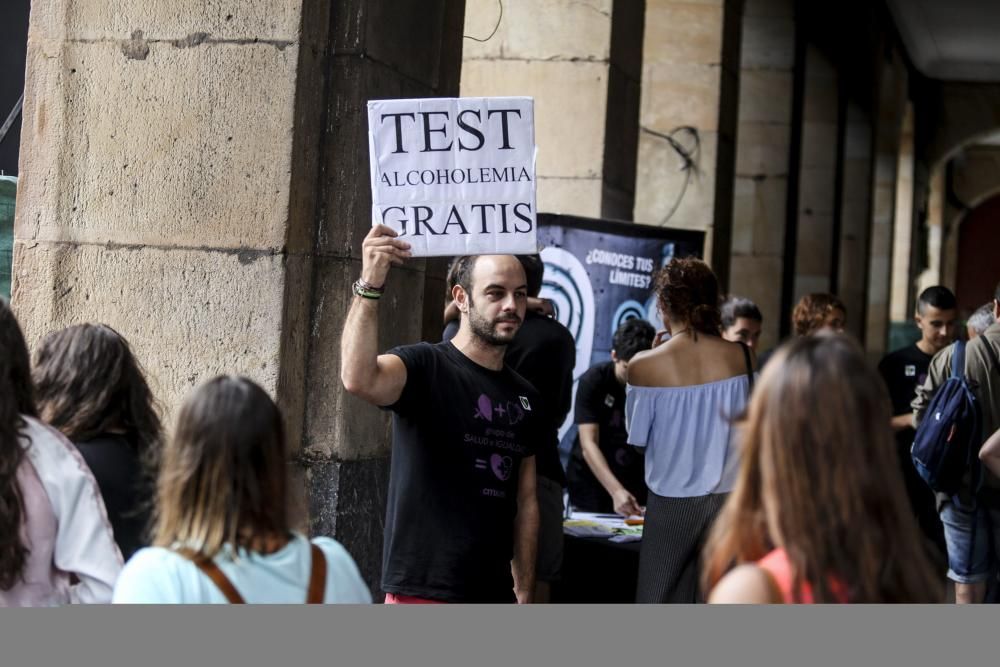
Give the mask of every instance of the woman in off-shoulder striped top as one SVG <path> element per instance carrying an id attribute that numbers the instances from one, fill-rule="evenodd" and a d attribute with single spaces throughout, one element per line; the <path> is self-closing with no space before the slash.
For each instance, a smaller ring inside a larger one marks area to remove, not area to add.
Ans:
<path id="1" fill-rule="evenodd" d="M 739 463 L 733 436 L 733 420 L 744 412 L 753 378 L 753 354 L 743 345 L 721 339 L 718 280 L 706 264 L 696 259 L 674 259 L 657 275 L 656 288 L 661 314 L 671 333 L 670 340 L 651 351 L 639 354 L 630 361 L 626 403 L 626 417 L 630 444 L 645 448 L 646 481 L 649 491 L 639 569 L 637 601 L 649 603 L 693 603 L 703 598 L 698 589 L 698 559 L 706 533 L 731 487 Z"/>

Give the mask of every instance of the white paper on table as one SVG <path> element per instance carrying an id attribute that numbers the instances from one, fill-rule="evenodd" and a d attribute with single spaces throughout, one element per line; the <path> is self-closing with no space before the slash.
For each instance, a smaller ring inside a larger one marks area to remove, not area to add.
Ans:
<path id="1" fill-rule="evenodd" d="M 604 537 L 616 542 L 641 541 L 642 526 L 628 526 L 625 522 L 625 517 L 618 515 L 584 512 L 574 511 L 564 522 L 564 533 L 578 537 Z M 575 523 L 575 522 L 584 522 L 583 526 Z"/>

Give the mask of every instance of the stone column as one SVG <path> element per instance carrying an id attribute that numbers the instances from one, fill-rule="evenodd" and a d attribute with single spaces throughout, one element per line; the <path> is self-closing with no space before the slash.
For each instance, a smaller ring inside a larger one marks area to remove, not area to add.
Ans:
<path id="1" fill-rule="evenodd" d="M 892 62 L 883 63 L 878 79 L 877 112 L 874 141 L 875 146 L 868 279 L 868 298 L 865 322 L 865 350 L 874 361 L 887 352 L 893 231 L 897 168 L 901 129 L 906 100 L 907 73 L 900 54 L 892 51 Z"/>
<path id="2" fill-rule="evenodd" d="M 939 163 L 932 168 L 930 177 L 927 208 L 927 217 L 926 254 L 928 261 L 928 267 L 919 275 L 917 289 L 918 293 L 931 286 L 942 284 L 941 273 L 942 247 L 942 234 L 944 226 L 946 191 L 945 167 L 943 163 Z"/>
<path id="3" fill-rule="evenodd" d="M 914 226 L 914 178 L 915 172 L 913 106 L 907 103 L 901 132 L 897 164 L 896 191 L 892 247 L 892 262 L 890 292 L 890 331 L 889 350 L 897 349 L 909 343 L 913 336 L 912 308 L 917 300 L 912 288 L 910 260 Z"/>
<path id="4" fill-rule="evenodd" d="M 772 348 L 778 341 L 781 313 L 781 294 L 788 177 L 795 51 L 794 1 L 746 0 L 742 32 L 740 85 L 731 263 L 731 292 L 751 299 L 758 304 L 765 318 L 760 349 Z"/>
<path id="5" fill-rule="evenodd" d="M 540 211 L 631 220 L 634 195 L 644 0 L 552 0 L 542 3 L 503 1 L 501 19 L 499 0 L 468 0 L 461 90 L 463 96 L 531 96 L 535 101 L 538 188 L 537 203 Z"/>
<path id="6" fill-rule="evenodd" d="M 438 0 L 416 3 L 398 3 L 391 0 L 339 0 L 331 3 L 331 50 L 318 192 L 317 227 L 309 332 L 308 367 L 303 393 L 306 399 L 303 447 L 304 464 L 309 472 L 310 514 L 315 532 L 335 535 L 354 556 L 367 579 L 376 582 L 381 571 L 382 536 L 391 439 L 388 414 L 345 392 L 339 378 L 341 328 L 351 298 L 350 285 L 360 274 L 360 243 L 370 227 L 370 191 L 366 101 L 379 98 L 457 96 L 460 71 L 465 0 Z M 444 284 L 441 260 L 411 261 L 404 267 L 394 267 L 380 306 L 380 350 L 425 339 L 439 340 Z M 436 332 L 427 328 L 436 316 Z"/>
<path id="7" fill-rule="evenodd" d="M 840 230 L 840 246 L 836 293 L 844 303 L 848 313 L 847 330 L 860 340 L 863 336 L 866 305 L 866 281 L 872 180 L 872 128 L 870 116 L 859 103 L 852 101 L 847 103 L 844 133 Z"/>
<path id="8" fill-rule="evenodd" d="M 370 223 L 365 101 L 372 97 L 456 95 L 464 3 L 460 0 L 434 0 L 404 7 L 385 0 L 200 1 L 91 3 L 51 0 L 32 7 L 15 247 L 14 305 L 32 344 L 46 331 L 82 320 L 106 322 L 129 338 L 169 418 L 190 388 L 219 373 L 247 374 L 275 395 L 285 414 L 299 486 L 309 492 L 309 518 L 313 531 L 336 535 L 354 555 L 371 585 L 378 582 L 388 449 L 387 416 L 345 394 L 338 378 L 339 331 L 347 308 L 349 283 L 358 274 L 360 242 Z M 382 308 L 381 347 L 420 339 L 425 264 L 413 262 L 394 276 Z"/>
<path id="9" fill-rule="evenodd" d="M 643 55 L 642 96 L 640 115 L 639 161 L 637 171 L 635 218 L 637 222 L 706 231 L 706 255 L 719 277 L 723 289 L 728 288 L 731 245 L 739 83 L 742 0 L 648 0 Z"/>
<path id="10" fill-rule="evenodd" d="M 839 121 L 838 73 L 828 59 L 816 46 L 810 45 L 806 47 L 802 128 L 802 133 L 797 216 L 798 224 L 795 258 L 794 303 L 807 293 L 832 292 L 834 233 Z"/>

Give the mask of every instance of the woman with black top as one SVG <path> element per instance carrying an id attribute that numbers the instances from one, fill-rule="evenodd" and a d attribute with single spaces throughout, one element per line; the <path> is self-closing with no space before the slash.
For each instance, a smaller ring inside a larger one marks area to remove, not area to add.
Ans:
<path id="1" fill-rule="evenodd" d="M 76 445 L 96 478 L 113 528 L 115 539 L 125 560 L 146 544 L 154 493 L 153 478 L 160 447 L 161 425 L 149 386 L 125 339 L 107 325 L 81 324 L 48 334 L 42 341 L 37 353 L 34 375 L 40 417 L 61 432 Z"/>

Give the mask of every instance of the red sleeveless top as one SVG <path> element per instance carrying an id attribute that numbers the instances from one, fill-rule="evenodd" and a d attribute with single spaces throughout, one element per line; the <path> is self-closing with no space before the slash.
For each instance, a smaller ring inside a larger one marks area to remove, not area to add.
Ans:
<path id="1" fill-rule="evenodd" d="M 773 550 L 755 564 L 767 573 L 773 585 L 775 595 L 782 603 L 791 604 L 814 604 L 815 602 L 810 584 L 806 581 L 802 584 L 800 600 L 795 599 L 793 593 L 793 575 L 790 562 L 784 549 Z M 832 580 L 831 585 L 837 603 L 848 603 L 847 593 L 841 581 Z"/>

